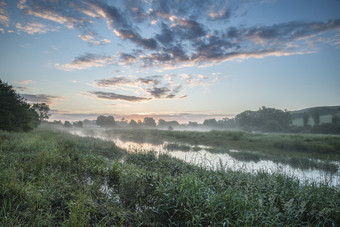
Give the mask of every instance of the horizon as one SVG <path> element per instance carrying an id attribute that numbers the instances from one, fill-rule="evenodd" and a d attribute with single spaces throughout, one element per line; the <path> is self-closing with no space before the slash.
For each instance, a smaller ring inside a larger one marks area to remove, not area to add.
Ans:
<path id="1" fill-rule="evenodd" d="M 0 0 L 0 79 L 11 85 L 30 103 L 47 103 L 51 110 L 51 120 L 75 121 L 87 119 L 92 120 L 101 115 L 113 115 L 117 121 L 122 118 L 139 120 L 147 116 L 168 121 L 175 120 L 181 123 L 192 121 L 201 122 L 205 119 L 231 118 L 246 110 L 258 110 L 261 106 L 291 111 L 320 106 L 340 106 L 340 64 L 340 0 L 300 0 L 263 0 L 241 1 L 232 0 L 184 1 L 120 1 L 110 2 L 105 0 L 85 1 L 76 0 L 64 1 L 22 0 L 18 1 Z"/>

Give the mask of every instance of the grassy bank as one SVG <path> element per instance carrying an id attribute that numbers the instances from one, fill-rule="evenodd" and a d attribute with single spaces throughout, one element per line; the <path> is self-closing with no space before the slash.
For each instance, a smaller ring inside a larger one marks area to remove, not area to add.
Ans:
<path id="1" fill-rule="evenodd" d="M 39 129 L 29 133 L 0 133 L 0 225 L 5 226 L 23 225 L 34 226 L 53 226 L 57 225 L 68 226 L 184 226 L 209 226 L 244 226 L 315 225 L 336 226 L 340 221 L 340 189 L 321 184 L 304 185 L 297 180 L 280 174 L 269 174 L 265 173 L 249 174 L 221 169 L 215 172 L 192 166 L 163 154 L 158 158 L 153 154 L 128 154 L 111 143 L 91 138 L 83 138 L 45 129 Z M 161 134 L 170 138 L 171 134 Z M 239 140 L 245 135 L 241 134 Z"/>

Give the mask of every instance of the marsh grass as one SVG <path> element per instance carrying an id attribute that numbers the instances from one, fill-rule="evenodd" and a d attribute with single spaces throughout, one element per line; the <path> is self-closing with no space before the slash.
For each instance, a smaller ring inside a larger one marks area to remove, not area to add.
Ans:
<path id="1" fill-rule="evenodd" d="M 91 138 L 82 138 L 59 132 L 39 129 L 29 133 L 0 133 L 0 226 L 184 226 L 336 226 L 340 223 L 340 187 L 330 187 L 327 183 L 315 184 L 304 184 L 296 179 L 280 174 L 270 174 L 262 172 L 249 174 L 238 171 L 225 170 L 224 166 L 215 171 L 193 166 L 164 154 L 158 156 L 154 153 L 126 153 L 111 143 Z M 238 139 L 242 140 L 244 134 Z M 124 156 L 124 162 L 120 161 Z"/>
<path id="2" fill-rule="evenodd" d="M 191 146 L 183 144 L 173 143 L 168 143 L 163 146 L 165 150 L 172 151 L 176 150 L 183 151 L 188 151 L 192 150 Z"/>

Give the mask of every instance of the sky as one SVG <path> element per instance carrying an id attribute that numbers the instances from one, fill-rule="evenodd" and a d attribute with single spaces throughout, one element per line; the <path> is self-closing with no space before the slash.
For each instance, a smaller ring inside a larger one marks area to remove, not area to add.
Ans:
<path id="1" fill-rule="evenodd" d="M 96 119 L 98 115 L 113 115 L 118 121 L 122 118 L 139 120 L 149 115 L 157 119 L 176 120 L 182 123 L 193 121 L 201 122 L 205 119 L 231 117 L 246 110 L 256 110 L 263 106 L 287 110 L 297 110 L 310 107 L 340 105 L 340 0 L 127 0 L 107 1 L 103 0 L 0 0 L 0 79 L 11 85 L 30 103 L 46 103 L 51 107 L 51 120 L 71 120 Z"/>

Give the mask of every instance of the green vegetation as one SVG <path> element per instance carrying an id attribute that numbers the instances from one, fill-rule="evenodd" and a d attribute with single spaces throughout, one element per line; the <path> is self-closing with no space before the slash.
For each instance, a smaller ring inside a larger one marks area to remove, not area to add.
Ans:
<path id="1" fill-rule="evenodd" d="M 33 129 L 38 126 L 39 122 L 39 115 L 35 110 L 35 106 L 31 107 L 25 100 L 14 91 L 13 87 L 5 83 L 0 80 L 0 130 L 13 131 L 29 131 Z"/>
<path id="2" fill-rule="evenodd" d="M 340 187 L 331 187 L 326 184 L 313 184 L 307 185 L 285 175 L 264 173 L 248 174 L 221 168 L 217 171 L 212 171 L 190 165 L 166 155 L 161 155 L 157 158 L 153 153 L 141 154 L 128 154 L 109 142 L 91 138 L 84 138 L 46 129 L 40 129 L 27 133 L 0 133 L 0 225 L 5 226 L 25 225 L 30 226 L 146 226 L 256 226 L 337 226 L 340 221 Z M 250 135 L 237 134 L 223 135 L 233 141 L 241 141 Z M 124 157 L 124 162 L 119 161 Z"/>
<path id="3" fill-rule="evenodd" d="M 167 142 L 185 143 L 192 145 L 200 145 L 211 146 L 217 151 L 222 153 L 235 149 L 241 151 L 255 151 L 271 155 L 287 157 L 287 156 L 302 157 L 306 157 L 307 153 L 309 158 L 312 158 L 326 160 L 340 160 L 340 136 L 334 136 L 283 134 L 275 134 L 253 133 L 238 131 L 213 131 L 207 132 L 179 131 L 135 129 L 115 129 L 106 131 L 107 136 L 112 137 L 117 136 L 124 141 L 131 141 L 139 143 L 149 142 L 147 143 L 161 144 L 166 141 Z"/>

